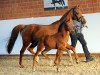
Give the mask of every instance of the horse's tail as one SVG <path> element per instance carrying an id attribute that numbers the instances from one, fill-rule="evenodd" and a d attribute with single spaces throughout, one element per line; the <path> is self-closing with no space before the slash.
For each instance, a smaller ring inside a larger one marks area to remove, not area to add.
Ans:
<path id="1" fill-rule="evenodd" d="M 11 33 L 11 35 L 7 45 L 7 52 L 10 54 L 13 48 L 15 42 L 18 36 L 19 32 L 21 32 L 25 27 L 25 25 L 19 25 L 15 27 L 14 27 Z"/>

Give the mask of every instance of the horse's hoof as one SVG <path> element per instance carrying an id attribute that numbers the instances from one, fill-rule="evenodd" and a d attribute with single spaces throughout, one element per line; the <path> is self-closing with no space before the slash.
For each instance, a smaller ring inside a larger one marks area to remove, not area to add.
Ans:
<path id="1" fill-rule="evenodd" d="M 24 68 L 24 66 L 22 65 L 20 65 L 20 68 Z"/>

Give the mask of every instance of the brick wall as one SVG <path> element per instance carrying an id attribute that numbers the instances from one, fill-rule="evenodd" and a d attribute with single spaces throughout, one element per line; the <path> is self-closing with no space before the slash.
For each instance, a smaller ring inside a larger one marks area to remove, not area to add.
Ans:
<path id="1" fill-rule="evenodd" d="M 75 4 L 80 4 L 82 8 L 82 10 L 84 14 L 89 13 L 93 13 L 100 12 L 100 0 L 68 0 L 68 6 L 69 6 L 67 10 L 65 9 L 61 10 L 56 10 L 44 11 L 44 6 L 43 8 L 44 4 L 43 6 L 43 0 L 0 0 L 0 20 L 10 19 L 23 18 L 36 17 L 51 16 L 63 15 L 66 11 L 73 6 L 77 5 Z"/>

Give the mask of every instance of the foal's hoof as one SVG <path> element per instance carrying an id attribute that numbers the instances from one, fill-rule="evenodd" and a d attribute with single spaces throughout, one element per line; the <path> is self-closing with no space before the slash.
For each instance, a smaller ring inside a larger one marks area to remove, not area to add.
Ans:
<path id="1" fill-rule="evenodd" d="M 32 67 L 32 68 L 34 72 L 36 71 L 35 68 L 35 66 Z"/>
<path id="2" fill-rule="evenodd" d="M 51 60 L 50 59 L 50 64 L 48 65 L 52 66 L 53 65 L 53 61 Z"/>
<path id="3" fill-rule="evenodd" d="M 73 66 L 73 63 L 68 63 L 69 66 Z"/>
<path id="4" fill-rule="evenodd" d="M 75 62 L 78 64 L 79 64 L 79 62 Z"/>
<path id="5" fill-rule="evenodd" d="M 39 57 L 38 56 L 34 59 L 38 64 L 39 62 Z"/>

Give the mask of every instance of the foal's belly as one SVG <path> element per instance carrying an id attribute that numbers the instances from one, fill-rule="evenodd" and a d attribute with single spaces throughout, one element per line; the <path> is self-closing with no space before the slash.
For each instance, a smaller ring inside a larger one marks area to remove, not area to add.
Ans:
<path id="1" fill-rule="evenodd" d="M 49 47 L 51 49 L 56 49 L 56 40 L 55 39 L 57 38 L 50 37 L 46 37 L 45 40 L 45 45 Z"/>

